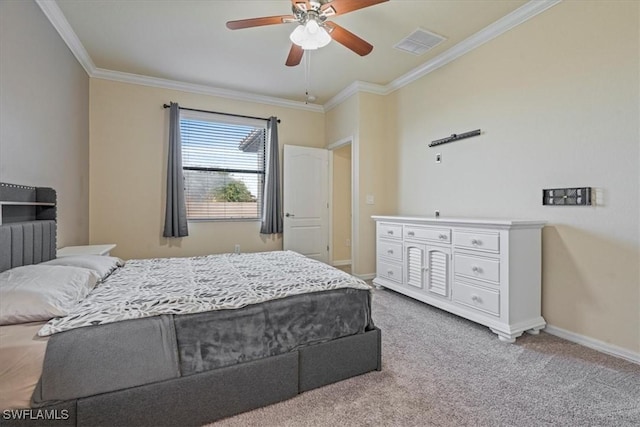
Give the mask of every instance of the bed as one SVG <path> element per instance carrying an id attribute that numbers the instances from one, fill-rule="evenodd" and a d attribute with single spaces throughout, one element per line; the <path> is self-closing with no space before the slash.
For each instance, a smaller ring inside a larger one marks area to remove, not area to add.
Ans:
<path id="1" fill-rule="evenodd" d="M 347 274 L 290 251 L 256 254 L 226 254 L 200 257 L 126 261 L 123 267 L 115 257 L 61 262 L 98 262 L 92 274 L 96 284 L 73 305 L 65 317 L 0 326 L 0 382 L 15 392 L 5 404 L 24 411 L 2 413 L 2 425 L 199 425 L 293 397 L 299 393 L 381 368 L 381 333 L 371 319 L 369 287 Z M 36 212 L 31 219 L 25 212 L 7 217 L 5 209 L 0 230 L 0 275 L 17 274 L 33 264 L 39 272 L 58 267 L 55 257 L 55 218 Z M 53 194 L 55 207 L 55 193 L 22 186 L 19 191 L 0 193 L 0 200 L 19 199 L 27 193 Z M 78 274 L 90 271 L 77 265 L 63 267 Z M 32 393 L 27 408 L 24 396 Z"/>

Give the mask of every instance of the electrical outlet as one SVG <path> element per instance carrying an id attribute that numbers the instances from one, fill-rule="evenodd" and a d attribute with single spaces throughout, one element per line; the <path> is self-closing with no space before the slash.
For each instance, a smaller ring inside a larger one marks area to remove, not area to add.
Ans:
<path id="1" fill-rule="evenodd" d="M 234 253 L 239 254 L 240 254 L 241 251 L 240 246 L 239 244 L 235 244 L 234 251 Z"/>
<path id="2" fill-rule="evenodd" d="M 345 241 L 345 245 L 346 247 L 350 247 L 351 245 L 351 239 L 346 239 Z"/>
<path id="3" fill-rule="evenodd" d="M 604 189 L 602 188 L 593 188 L 592 191 L 592 205 L 597 206 L 604 206 L 605 204 Z"/>
<path id="4" fill-rule="evenodd" d="M 439 218 L 440 214 L 440 211 L 439 210 L 435 210 L 435 218 Z"/>
<path id="5" fill-rule="evenodd" d="M 435 162 L 437 163 L 441 163 L 442 159 L 442 157 L 441 153 L 437 153 L 435 158 Z"/>

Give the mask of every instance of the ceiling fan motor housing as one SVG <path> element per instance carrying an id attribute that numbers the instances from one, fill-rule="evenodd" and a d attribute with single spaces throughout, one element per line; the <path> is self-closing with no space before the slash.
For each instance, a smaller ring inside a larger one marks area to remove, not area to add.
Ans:
<path id="1" fill-rule="evenodd" d="M 312 8 L 307 10 L 306 3 L 297 3 L 291 7 L 294 15 L 302 26 L 311 20 L 313 20 L 321 26 L 327 18 L 327 14 L 320 10 L 321 4 L 318 2 L 311 2 Z M 329 9 L 333 10 L 332 8 Z"/>

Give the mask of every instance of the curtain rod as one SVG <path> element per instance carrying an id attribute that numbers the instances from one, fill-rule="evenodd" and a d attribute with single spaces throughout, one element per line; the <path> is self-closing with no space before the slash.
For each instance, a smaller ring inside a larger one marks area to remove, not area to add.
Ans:
<path id="1" fill-rule="evenodd" d="M 205 110 L 188 108 L 183 107 L 179 107 L 179 109 L 184 110 L 198 112 L 210 113 L 230 116 L 237 117 L 255 119 L 268 121 L 271 119 L 267 118 L 257 117 L 253 116 L 243 115 L 228 113 Z M 163 104 L 163 108 L 170 108 L 170 105 L 166 104 Z M 279 124 L 282 121 L 279 119 L 276 120 Z"/>

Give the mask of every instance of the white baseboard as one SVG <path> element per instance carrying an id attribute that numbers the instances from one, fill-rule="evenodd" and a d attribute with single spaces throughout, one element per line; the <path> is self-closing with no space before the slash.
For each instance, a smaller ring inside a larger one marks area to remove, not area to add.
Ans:
<path id="1" fill-rule="evenodd" d="M 368 273 L 370 274 L 360 274 L 354 275 L 357 277 L 363 280 L 371 280 L 375 278 L 377 274 L 373 273 Z"/>
<path id="2" fill-rule="evenodd" d="M 550 334 L 596 350 L 601 352 L 627 360 L 635 363 L 640 364 L 640 354 L 624 348 L 620 347 L 595 339 L 582 335 L 551 325 L 547 325 L 544 330 L 546 332 Z"/>
<path id="3" fill-rule="evenodd" d="M 337 261 L 333 261 L 332 264 L 334 266 L 342 266 L 351 265 L 351 260 L 335 260 Z"/>

